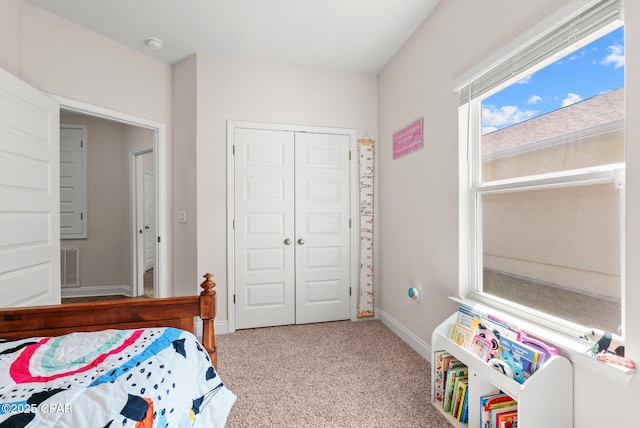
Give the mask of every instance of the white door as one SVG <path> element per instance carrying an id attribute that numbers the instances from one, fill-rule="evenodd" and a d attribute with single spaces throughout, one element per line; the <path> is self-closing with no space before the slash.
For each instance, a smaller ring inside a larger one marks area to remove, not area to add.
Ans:
<path id="1" fill-rule="evenodd" d="M 145 295 L 144 283 L 146 271 L 156 267 L 156 247 L 157 243 L 156 226 L 156 177 L 154 171 L 155 156 L 153 150 L 143 150 L 138 152 L 132 152 L 133 166 L 132 176 L 134 177 L 133 188 L 135 204 L 134 208 L 135 222 L 135 234 L 133 238 L 134 258 L 133 262 L 134 282 L 134 292 L 139 296 Z M 153 280 L 155 288 L 155 274 Z"/>
<path id="2" fill-rule="evenodd" d="M 235 273 L 236 325 L 237 329 L 288 324 L 295 324 L 294 211 L 294 133 L 288 132 L 247 129 L 235 129 L 235 222 L 234 226 L 235 256 Z"/>
<path id="3" fill-rule="evenodd" d="M 156 237 L 156 232 L 155 219 L 156 215 L 155 192 L 155 175 L 152 171 L 144 170 L 143 175 L 144 175 L 143 184 L 144 205 L 143 209 L 144 215 L 144 270 L 147 271 L 155 267 Z"/>
<path id="4" fill-rule="evenodd" d="M 349 136 L 312 133 L 296 133 L 295 141 L 296 165 L 296 324 L 348 319 L 350 307 L 349 289 L 350 269 L 350 244 L 349 221 L 350 194 L 349 189 Z"/>
<path id="5" fill-rule="evenodd" d="M 62 239 L 77 239 L 86 238 L 86 230 L 84 218 L 84 213 L 86 205 L 84 185 L 85 181 L 84 164 L 84 131 L 82 126 L 62 125 L 60 129 L 60 227 Z"/>
<path id="6" fill-rule="evenodd" d="M 59 106 L 57 102 L 0 68 L 0 307 L 54 304 L 59 304 L 61 295 L 60 272 L 60 247 L 59 130 Z"/>
<path id="7" fill-rule="evenodd" d="M 344 135 L 315 134 L 274 130 L 244 129 L 236 128 L 234 137 L 235 151 L 235 208 L 234 240 L 236 329 L 278 325 L 349 319 L 350 234 L 349 228 L 349 137 Z"/>

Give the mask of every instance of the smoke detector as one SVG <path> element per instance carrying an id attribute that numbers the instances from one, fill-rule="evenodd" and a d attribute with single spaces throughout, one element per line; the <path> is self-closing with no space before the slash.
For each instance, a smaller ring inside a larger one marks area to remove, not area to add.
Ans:
<path id="1" fill-rule="evenodd" d="M 153 50 L 157 50 L 161 49 L 163 45 L 163 41 L 157 38 L 153 37 L 149 37 L 145 39 L 145 42 L 148 47 Z"/>

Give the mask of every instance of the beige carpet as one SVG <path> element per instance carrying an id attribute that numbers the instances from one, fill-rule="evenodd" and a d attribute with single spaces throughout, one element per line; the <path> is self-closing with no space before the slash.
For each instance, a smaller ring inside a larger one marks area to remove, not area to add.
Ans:
<path id="1" fill-rule="evenodd" d="M 426 427 L 434 428 L 451 426 L 430 404 L 430 366 L 426 361 L 379 321 L 340 322 L 243 330 L 217 337 L 219 372 L 223 381 L 238 397 L 228 421 L 227 427 Z"/>

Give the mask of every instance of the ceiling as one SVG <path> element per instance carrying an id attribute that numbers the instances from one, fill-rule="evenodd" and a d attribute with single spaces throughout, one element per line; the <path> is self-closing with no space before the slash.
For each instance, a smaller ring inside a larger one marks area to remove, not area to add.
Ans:
<path id="1" fill-rule="evenodd" d="M 211 53 L 265 60 L 371 73 L 378 73 L 423 22 L 441 0 L 89 0 L 26 0 L 37 6 L 170 64 L 174 64 L 194 53 Z M 146 46 L 145 41 L 150 36 L 164 41 L 162 49 L 155 51 Z"/>

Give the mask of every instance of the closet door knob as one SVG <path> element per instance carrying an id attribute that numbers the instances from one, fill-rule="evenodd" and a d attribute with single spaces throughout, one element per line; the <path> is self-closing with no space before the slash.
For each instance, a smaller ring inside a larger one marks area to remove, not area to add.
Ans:
<path id="1" fill-rule="evenodd" d="M 301 238 L 297 240 L 297 243 L 300 245 L 304 245 L 305 243 L 304 239 Z"/>
<path id="2" fill-rule="evenodd" d="M 290 245 L 291 243 L 291 239 L 287 238 L 284 240 L 284 244 L 286 245 Z"/>

